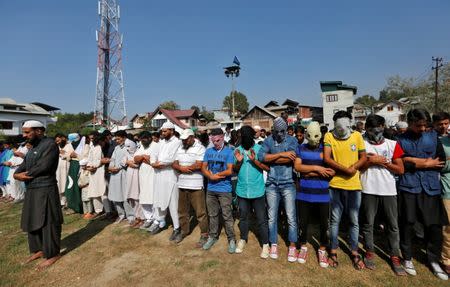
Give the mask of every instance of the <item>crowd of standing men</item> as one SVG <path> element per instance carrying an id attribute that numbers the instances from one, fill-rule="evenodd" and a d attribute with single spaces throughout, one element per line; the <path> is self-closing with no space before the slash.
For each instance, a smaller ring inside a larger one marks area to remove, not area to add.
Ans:
<path id="1" fill-rule="evenodd" d="M 413 109 L 407 113 L 407 123 L 399 122 L 395 129 L 386 128 L 383 116 L 368 115 L 365 125 L 353 130 L 351 126 L 352 115 L 345 111 L 339 111 L 334 116 L 334 129 L 329 132 L 316 121 L 305 127 L 290 127 L 284 118 L 275 118 L 271 133 L 256 127 L 244 126 L 237 131 L 223 130 L 218 128 L 196 134 L 190 128 L 177 133 L 173 124 L 165 122 L 158 133 L 143 132 L 136 138 L 123 131 L 98 133 L 94 132 L 82 137 L 78 134 L 56 135 L 56 145 L 60 148 L 55 162 L 35 163 L 54 154 L 42 133 L 37 132 L 37 142 L 30 133 L 43 130 L 38 123 L 27 124 L 30 131 L 25 137 L 32 146 L 21 146 L 5 157 L 1 154 L 0 186 L 5 187 L 3 200 L 23 200 L 23 181 L 27 188 L 21 227 L 29 233 L 30 261 L 40 257 L 53 258 L 58 256 L 62 219 L 61 208 L 84 214 L 84 219 L 104 218 L 145 230 L 154 235 L 167 227 L 167 215 L 170 214 L 173 230 L 169 240 L 179 244 L 190 232 L 190 217 L 192 205 L 200 230 L 197 248 L 211 249 L 219 238 L 222 217 L 230 253 L 243 253 L 248 240 L 250 214 L 255 213 L 258 238 L 262 246 L 260 257 L 278 259 L 278 224 L 287 224 L 288 262 L 306 263 L 308 256 L 308 226 L 318 218 L 320 229 L 317 257 L 320 267 L 338 267 L 337 250 L 339 246 L 338 236 L 342 217 L 346 217 L 352 263 L 355 269 L 375 269 L 374 227 L 382 225 L 386 233 L 392 270 L 398 275 L 417 275 L 413 262 L 412 242 L 417 233 L 423 233 L 428 262 L 433 273 L 440 279 L 447 280 L 450 269 L 450 139 L 448 135 L 450 116 L 446 113 L 435 113 L 432 119 L 425 109 Z M 48 188 L 46 181 L 52 181 L 51 194 L 47 199 L 47 206 L 58 206 L 41 211 L 36 205 L 42 198 L 32 194 L 31 190 Z M 238 241 L 234 228 L 234 208 L 238 211 L 240 236 Z M 30 215 L 40 211 L 46 222 L 41 222 Z M 360 225 L 363 237 L 364 255 L 359 248 Z M 53 195 L 59 189 L 59 198 Z M 33 235 L 38 229 L 41 235 Z M 377 213 L 382 215 L 379 223 Z"/>

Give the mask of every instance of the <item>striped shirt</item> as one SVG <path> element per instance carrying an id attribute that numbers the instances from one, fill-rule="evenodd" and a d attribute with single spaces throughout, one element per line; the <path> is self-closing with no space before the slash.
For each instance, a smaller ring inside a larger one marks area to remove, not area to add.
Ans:
<path id="1" fill-rule="evenodd" d="M 320 177 L 311 177 L 307 178 L 300 176 L 299 184 L 300 186 L 295 199 L 310 202 L 316 202 L 320 203 L 329 202 L 330 200 L 328 188 L 329 188 L 329 181 Z M 309 144 L 303 144 L 298 146 L 296 153 L 298 158 L 299 157 L 304 165 L 313 165 L 324 166 L 323 155 L 323 145 L 321 144 L 318 148 L 314 149 L 310 149 Z"/>

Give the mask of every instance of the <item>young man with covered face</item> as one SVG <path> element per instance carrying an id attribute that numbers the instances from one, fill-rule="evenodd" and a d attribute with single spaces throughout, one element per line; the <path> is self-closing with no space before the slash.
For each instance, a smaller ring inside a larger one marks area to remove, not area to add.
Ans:
<path id="1" fill-rule="evenodd" d="M 329 206 L 330 198 L 328 189 L 330 180 L 335 174 L 334 170 L 325 166 L 323 159 L 323 150 L 322 135 L 319 123 L 314 121 L 309 124 L 306 130 L 306 135 L 307 143 L 299 145 L 296 152 L 295 169 L 301 176 L 299 180 L 299 189 L 296 196 L 297 202 L 297 211 L 300 233 L 300 252 L 298 258 L 298 262 L 303 264 L 306 263 L 308 249 L 306 244 L 308 237 L 308 226 L 312 221 L 313 217 L 317 215 L 320 222 L 320 246 L 318 252 L 319 265 L 324 268 L 328 268 L 328 260 L 326 250 L 328 243 L 328 238 Z"/>
<path id="2" fill-rule="evenodd" d="M 201 173 L 201 167 L 205 152 L 205 148 L 195 137 L 194 132 L 190 129 L 185 129 L 180 135 L 182 143 L 176 154 L 175 160 L 172 166 L 178 173 L 178 183 L 179 192 L 178 211 L 182 235 L 175 241 L 178 243 L 190 233 L 190 205 L 194 209 L 200 230 L 201 236 L 195 247 L 201 248 L 206 243 L 208 236 L 208 220 L 206 212 L 205 195 L 203 188 L 203 176 Z"/>
<path id="3" fill-rule="evenodd" d="M 295 262 L 297 259 L 297 252 L 296 245 L 298 233 L 297 228 L 296 209 L 295 205 L 296 191 L 293 178 L 293 163 L 296 158 L 297 141 L 295 137 L 287 135 L 287 123 L 283 118 L 279 117 L 274 120 L 272 136 L 266 138 L 263 143 L 262 147 L 258 153 L 258 158 L 270 167 L 266 184 L 266 197 L 268 208 L 269 241 L 271 245 L 270 256 L 273 260 L 278 258 L 278 212 L 280 200 L 283 200 L 288 222 L 288 239 L 290 243 L 288 250 L 288 262 Z"/>
<path id="4" fill-rule="evenodd" d="M 351 256 L 353 265 L 356 270 L 360 270 L 364 268 L 364 263 L 358 251 L 358 245 L 359 227 L 358 218 L 361 201 L 361 188 L 360 175 L 359 171 L 366 161 L 366 154 L 364 141 L 360 133 L 351 131 L 351 114 L 346 111 L 339 111 L 333 116 L 334 128 L 331 132 L 326 133 L 324 139 L 324 162 L 331 168 L 336 171 L 336 175 L 331 179 L 329 188 L 331 204 L 330 237 L 331 241 L 331 245 L 329 257 L 329 263 L 331 267 L 337 267 L 338 264 L 337 257 L 339 225 L 345 207 L 349 218 L 349 228 Z"/>
<path id="5" fill-rule="evenodd" d="M 442 238 L 442 226 L 449 223 L 442 203 L 441 194 L 440 172 L 445 163 L 445 152 L 435 130 L 427 131 L 427 127 L 431 120 L 428 112 L 423 109 L 413 109 L 407 113 L 408 130 L 397 138 L 405 154 L 403 158 L 405 173 L 399 178 L 398 187 L 400 209 L 401 248 L 404 259 L 403 265 L 407 273 L 414 276 L 416 271 L 412 261 L 412 243 L 414 236 L 414 224 L 419 220 L 423 221 L 426 237 L 426 250 L 429 264 L 434 274 L 440 279 L 447 280 L 448 276 L 441 268 L 438 262 L 441 256 Z"/>
<path id="6" fill-rule="evenodd" d="M 238 177 L 236 188 L 236 193 L 238 197 L 239 213 L 239 227 L 241 236 L 236 249 L 236 253 L 242 253 L 248 240 L 249 226 L 248 218 L 252 211 L 255 211 L 259 237 L 260 241 L 263 245 L 262 251 L 260 257 L 264 259 L 269 258 L 269 249 L 268 230 L 266 210 L 265 191 L 265 187 L 263 175 L 263 170 L 269 171 L 269 167 L 261 162 L 258 156 L 261 145 L 255 143 L 255 130 L 250 126 L 244 126 L 240 129 L 241 133 L 241 145 L 235 149 L 234 155 L 236 160 L 234 169 Z"/>
<path id="7" fill-rule="evenodd" d="M 228 253 L 235 253 L 236 249 L 236 245 L 234 227 L 234 222 L 232 214 L 232 190 L 231 177 L 233 173 L 233 167 L 234 161 L 233 152 L 229 147 L 225 145 L 223 131 L 219 128 L 211 130 L 210 138 L 210 142 L 214 146 L 206 150 L 202 165 L 202 173 L 208 179 L 206 199 L 207 208 L 209 219 L 209 236 L 207 241 L 203 246 L 203 250 L 208 250 L 217 242 L 220 232 L 219 216 L 221 211 L 224 222 L 228 242 Z"/>
<path id="8" fill-rule="evenodd" d="M 390 248 L 389 253 L 393 270 L 396 275 L 402 276 L 406 274 L 401 265 L 400 260 L 400 236 L 398 222 L 397 193 L 395 175 L 399 175 L 403 174 L 404 170 L 402 158 L 403 154 L 403 150 L 397 142 L 393 140 L 385 139 L 383 136 L 385 125 L 385 119 L 378 115 L 370 115 L 366 118 L 364 139 L 368 161 L 363 165 L 361 176 L 362 190 L 361 217 L 363 221 L 362 230 L 366 252 L 364 261 L 367 268 L 373 270 L 375 266 L 374 260 L 375 254 L 373 234 L 374 221 L 378 211 L 378 207 L 382 207 L 382 211 L 385 219 L 387 238 Z"/>

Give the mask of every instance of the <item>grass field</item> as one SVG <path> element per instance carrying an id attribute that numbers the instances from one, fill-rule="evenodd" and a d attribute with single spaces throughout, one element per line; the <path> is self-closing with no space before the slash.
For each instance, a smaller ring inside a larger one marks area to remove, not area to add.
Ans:
<path id="1" fill-rule="evenodd" d="M 287 248 L 283 243 L 279 260 L 259 259 L 260 248 L 253 233 L 250 233 L 249 243 L 243 254 L 227 254 L 226 236 L 222 233 L 219 242 L 208 252 L 194 248 L 199 235 L 198 227 L 180 244 L 176 245 L 168 241 L 172 228 L 152 237 L 143 231 L 131 229 L 124 225 L 117 225 L 101 220 L 88 221 L 81 219 L 80 215 L 67 215 L 63 226 L 62 245 L 63 257 L 53 266 L 41 273 L 34 270 L 39 261 L 23 266 L 20 264 L 28 255 L 26 234 L 19 229 L 20 216 L 22 205 L 0 203 L 0 286 L 166 286 L 449 286 L 448 282 L 441 281 L 434 276 L 425 265 L 415 261 L 418 277 L 396 277 L 386 262 L 382 251 L 376 259 L 377 271 L 355 271 L 347 254 L 341 250 L 338 253 L 340 265 L 338 269 L 323 269 L 318 266 L 315 256 L 310 252 L 307 264 L 288 263 L 286 259 Z M 425 259 L 423 251 L 417 250 L 420 261 Z M 382 235 L 378 240 L 381 244 L 385 241 Z M 235 229 L 238 234 L 237 224 Z"/>

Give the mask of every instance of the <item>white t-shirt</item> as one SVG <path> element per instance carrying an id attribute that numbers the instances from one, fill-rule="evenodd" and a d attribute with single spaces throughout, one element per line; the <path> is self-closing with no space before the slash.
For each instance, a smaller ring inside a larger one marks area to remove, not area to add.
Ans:
<path id="1" fill-rule="evenodd" d="M 397 195 L 395 178 L 393 173 L 381 166 L 370 166 L 365 172 L 361 173 L 362 192 L 366 194 L 385 196 L 393 196 Z M 403 151 L 398 143 L 393 140 L 385 139 L 383 143 L 379 145 L 372 144 L 365 140 L 366 153 L 384 156 L 391 162 L 395 159 L 401 158 L 403 155 Z"/>
<path id="2" fill-rule="evenodd" d="M 195 140 L 194 144 L 186 150 L 181 145 L 178 150 L 175 158 L 178 162 L 180 166 L 189 166 L 193 164 L 197 161 L 203 161 L 204 155 L 206 150 L 204 146 L 197 140 Z M 199 190 L 203 188 L 203 176 L 200 171 L 196 171 L 191 174 L 179 174 L 178 181 L 178 187 L 181 188 L 193 190 Z"/>

